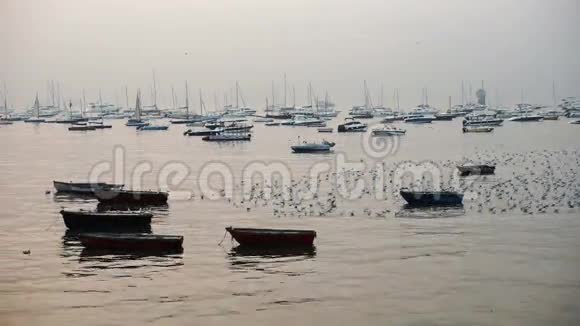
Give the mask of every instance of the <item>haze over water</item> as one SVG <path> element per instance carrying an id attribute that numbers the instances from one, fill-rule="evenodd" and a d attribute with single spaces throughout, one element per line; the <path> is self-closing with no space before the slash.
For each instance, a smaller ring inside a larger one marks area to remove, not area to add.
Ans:
<path id="1" fill-rule="evenodd" d="M 124 125 L 125 120 L 105 120 L 113 128 L 86 132 L 68 131 L 69 124 L 36 124 L 20 122 L 0 126 L 0 323 L 6 325 L 358 325 L 580 325 L 580 128 L 562 117 L 555 121 L 520 123 L 508 121 L 490 133 L 462 133 L 461 118 L 424 125 L 396 123 L 407 135 L 397 138 L 369 138 L 369 134 L 321 134 L 309 127 L 270 127 L 255 122 L 250 142 L 214 143 L 183 135 L 185 125 L 171 125 L 167 131 L 139 131 Z M 385 106 L 392 106 L 392 90 L 400 89 L 402 110 L 421 103 L 422 88 L 428 88 L 430 105 L 445 109 L 450 95 L 459 104 L 463 79 L 468 101 L 484 79 L 490 105 L 511 106 L 523 100 L 552 106 L 552 81 L 556 86 L 558 98 L 577 95 L 580 85 L 579 1 L 345 1 L 142 1 L 0 0 L 0 82 L 6 82 L 9 107 L 20 111 L 31 106 L 37 91 L 43 104 L 49 104 L 48 82 L 57 81 L 64 98 L 77 104 L 84 88 L 88 102 L 96 101 L 100 90 L 104 100 L 125 107 L 125 85 L 129 88 L 129 104 L 133 107 L 138 87 L 149 105 L 154 70 L 160 108 L 172 107 L 171 86 L 182 106 L 184 82 L 189 82 L 191 103 L 197 103 L 198 87 L 203 89 L 205 101 L 212 110 L 214 92 L 220 105 L 239 79 L 246 103 L 262 112 L 274 79 L 276 103 L 283 103 L 282 77 L 287 74 L 289 104 L 291 86 L 296 86 L 298 105 L 306 103 L 306 86 L 310 80 L 319 98 L 327 91 L 342 113 L 327 124 L 335 129 L 348 115 L 348 108 L 364 102 L 362 86 L 366 79 L 376 105 L 383 84 Z M 169 205 L 153 209 L 152 233 L 184 235 L 183 253 L 170 255 L 95 254 L 84 249 L 63 223 L 60 209 L 95 209 L 98 200 L 55 194 L 52 181 L 86 181 L 98 168 L 110 163 L 115 168 L 100 175 L 103 181 L 121 181 L 129 188 L 169 190 Z M 226 226 L 310 229 L 318 231 L 314 250 L 280 254 L 241 251 L 224 231 Z M 465 194 L 462 209 L 408 209 L 397 191 L 409 181 L 396 173 L 407 168 L 431 167 L 432 177 L 418 181 L 424 186 L 441 183 Z M 291 183 L 275 182 L 262 188 L 260 177 L 244 184 L 244 171 L 253 164 L 278 164 L 289 172 Z M 316 155 L 290 153 L 299 139 L 336 141 L 335 153 Z M 496 164 L 495 175 L 459 178 L 456 166 L 468 162 Z M 221 164 L 221 176 L 231 174 L 233 198 L 225 196 L 227 182 L 216 176 L 202 177 L 212 163 Z M 326 163 L 331 169 L 312 177 L 312 168 Z M 347 199 L 339 188 L 340 184 L 356 196 Z M 377 128 L 380 119 L 364 121 Z M 202 191 L 214 190 L 215 198 Z M 168 118 L 154 123 L 169 124 Z"/>
<path id="2" fill-rule="evenodd" d="M 0 80 L 8 82 L 9 104 L 17 108 L 31 107 L 37 90 L 41 95 L 41 102 L 47 98 L 47 80 L 61 82 L 65 99 L 71 98 L 76 105 L 84 87 L 89 101 L 96 101 L 100 88 L 105 101 L 125 105 L 124 87 L 128 85 L 132 104 L 136 88 L 142 88 L 148 102 L 152 82 L 152 70 L 156 70 L 160 105 L 171 106 L 171 85 L 176 87 L 179 100 L 183 103 L 182 87 L 185 80 L 189 80 L 191 90 L 203 88 L 207 104 L 212 103 L 214 91 L 223 103 L 223 93 L 232 89 L 234 80 L 240 80 L 248 105 L 263 108 L 266 96 L 270 96 L 271 80 L 276 81 L 278 103 L 282 100 L 282 76 L 287 72 L 288 84 L 296 86 L 298 104 L 305 102 L 307 81 L 311 81 L 318 96 L 322 98 L 326 89 L 332 99 L 342 107 L 363 103 L 362 81 L 367 79 L 374 102 L 378 101 L 379 87 L 384 84 L 384 104 L 391 106 L 393 89 L 400 88 L 402 109 L 409 108 L 421 103 L 422 88 L 429 88 L 429 104 L 446 109 L 449 95 L 455 104 L 461 102 L 461 81 L 465 80 L 466 93 L 470 83 L 474 92 L 485 79 L 488 92 L 488 101 L 494 105 L 512 105 L 521 101 L 523 89 L 525 102 L 552 104 L 552 81 L 556 81 L 558 97 L 575 96 L 580 88 L 580 64 L 577 59 L 580 45 L 579 3 L 573 0 L 553 1 L 530 0 L 525 2 L 496 0 L 483 2 L 449 1 L 358 1 L 172 1 L 166 4 L 155 1 L 133 1 L 5 0 L 0 3 Z"/>

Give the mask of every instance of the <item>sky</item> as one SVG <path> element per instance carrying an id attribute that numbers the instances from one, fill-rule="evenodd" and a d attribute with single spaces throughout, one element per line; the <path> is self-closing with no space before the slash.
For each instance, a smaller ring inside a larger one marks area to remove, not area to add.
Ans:
<path id="1" fill-rule="evenodd" d="M 0 80 L 6 85 L 9 105 L 19 109 L 33 105 L 35 92 L 46 105 L 48 81 L 60 84 L 62 96 L 77 104 L 84 88 L 88 102 L 96 99 L 100 90 L 105 101 L 125 105 L 125 86 L 133 105 L 137 88 L 141 89 L 146 103 L 151 100 L 152 76 L 155 71 L 159 106 L 172 107 L 171 90 L 173 85 L 179 104 L 184 102 L 184 83 L 188 81 L 191 103 L 197 103 L 199 88 L 208 107 L 213 110 L 215 97 L 219 106 L 238 80 L 248 106 L 263 108 L 267 97 L 271 97 L 273 80 L 277 104 L 283 102 L 283 75 L 287 76 L 287 103 L 292 104 L 291 88 L 295 86 L 298 105 L 306 103 L 306 87 L 310 80 L 316 94 L 322 98 L 326 91 L 339 108 L 345 109 L 364 102 L 363 83 L 366 79 L 374 103 L 379 103 L 381 84 L 385 106 L 393 106 L 393 89 L 399 88 L 401 109 L 410 108 L 422 102 L 422 88 L 428 88 L 429 104 L 445 109 L 450 95 L 454 104 L 461 102 L 461 82 L 474 93 L 484 80 L 490 104 L 508 106 L 521 102 L 552 104 L 552 82 L 556 83 L 557 97 L 580 96 L 580 0 L 574 0 L 381 0 L 344 1 L 340 0 L 166 0 L 0 0 Z"/>

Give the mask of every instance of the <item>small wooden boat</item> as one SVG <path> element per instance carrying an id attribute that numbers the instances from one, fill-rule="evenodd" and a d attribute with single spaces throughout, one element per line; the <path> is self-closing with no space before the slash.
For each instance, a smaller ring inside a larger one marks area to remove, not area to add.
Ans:
<path id="1" fill-rule="evenodd" d="M 475 132 L 480 133 L 487 133 L 492 131 L 495 129 L 492 127 L 477 126 L 473 127 L 463 127 L 462 129 L 463 133 Z"/>
<path id="2" fill-rule="evenodd" d="M 333 128 L 331 127 L 322 127 L 317 129 L 319 133 L 331 133 L 333 132 Z"/>
<path id="3" fill-rule="evenodd" d="M 93 250 L 110 250 L 147 252 L 151 251 L 168 252 L 182 252 L 183 236 L 171 235 L 161 235 L 137 233 L 122 233 L 118 234 L 110 233 L 81 233 L 78 237 L 81 243 L 85 248 Z"/>
<path id="4" fill-rule="evenodd" d="M 400 194 L 407 202 L 411 206 L 455 206 L 462 205 L 463 195 L 459 193 L 450 191 L 414 191 L 404 189 L 400 190 Z"/>
<path id="5" fill-rule="evenodd" d="M 76 211 L 68 210 L 61 210 L 60 212 L 63 217 L 64 222 L 67 228 L 71 230 L 90 230 L 94 231 L 98 230 L 102 231 L 107 230 L 111 231 L 118 230 L 137 229 L 142 230 L 150 228 L 151 219 L 154 215 L 148 212 L 122 211 L 110 211 L 104 212 L 77 210 Z"/>
<path id="6" fill-rule="evenodd" d="M 95 194 L 100 203 L 133 205 L 162 205 L 167 203 L 168 197 L 168 192 L 146 191 L 118 190 L 102 190 L 100 191 L 95 191 Z"/>
<path id="7" fill-rule="evenodd" d="M 492 165 L 488 165 L 483 164 L 479 165 L 470 165 L 456 166 L 459 171 L 461 176 L 474 175 L 485 175 L 494 174 L 495 170 L 495 166 Z"/>
<path id="8" fill-rule="evenodd" d="M 103 183 L 81 183 L 65 182 L 53 181 L 53 184 L 57 192 L 70 193 L 86 194 L 90 195 L 95 193 L 96 191 L 113 190 L 118 190 L 122 189 L 124 185 L 120 185 Z"/>
<path id="9" fill-rule="evenodd" d="M 274 229 L 242 228 L 227 227 L 226 230 L 241 246 L 248 247 L 272 248 L 305 247 L 312 247 L 314 239 L 317 235 L 315 231 L 311 230 L 296 230 Z"/>

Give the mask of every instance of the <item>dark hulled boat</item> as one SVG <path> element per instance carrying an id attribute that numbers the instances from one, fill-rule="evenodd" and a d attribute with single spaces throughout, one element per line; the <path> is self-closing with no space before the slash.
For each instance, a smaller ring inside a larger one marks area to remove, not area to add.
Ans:
<path id="1" fill-rule="evenodd" d="M 400 190 L 400 194 L 407 202 L 411 206 L 455 206 L 462 205 L 463 196 L 464 195 L 456 192 L 446 191 L 412 191 L 402 189 L 404 190 Z"/>
<path id="2" fill-rule="evenodd" d="M 246 247 L 271 248 L 311 247 L 313 246 L 313 241 L 317 234 L 315 230 L 297 230 L 275 229 L 242 228 L 241 228 L 227 227 L 226 230 L 241 246 Z"/>
<path id="3" fill-rule="evenodd" d="M 104 190 L 95 192 L 97 198 L 101 203 L 114 204 L 139 205 L 162 205 L 167 203 L 168 197 L 168 192 L 146 191 L 118 190 Z"/>
<path id="4" fill-rule="evenodd" d="M 494 174 L 495 170 L 495 166 L 491 165 L 488 165 L 483 164 L 479 165 L 470 165 L 456 166 L 459 171 L 461 176 L 476 175 L 485 175 Z"/>
<path id="5" fill-rule="evenodd" d="M 68 193 L 73 193 L 91 195 L 98 191 L 113 190 L 119 190 L 123 188 L 123 185 L 110 184 L 104 183 L 83 183 L 65 182 L 53 181 L 53 184 L 57 192 Z"/>
<path id="6" fill-rule="evenodd" d="M 92 250 L 103 250 L 126 251 L 149 252 L 153 251 L 158 252 L 182 252 L 183 236 L 169 235 L 161 235 L 137 233 L 123 233 L 119 234 L 101 233 L 83 233 L 78 236 L 81 243 L 85 248 Z"/>
<path id="7" fill-rule="evenodd" d="M 186 136 L 203 136 L 216 135 L 218 134 L 223 130 L 219 129 L 220 130 L 211 129 L 203 128 L 205 129 L 201 129 L 195 130 L 189 129 L 186 131 L 185 131 L 183 135 Z"/>
<path id="8" fill-rule="evenodd" d="M 116 211 L 100 212 L 77 210 L 79 211 L 63 210 L 59 211 L 63 217 L 64 222 L 67 228 L 71 230 L 82 231 L 106 231 L 126 230 L 130 229 L 137 230 L 146 230 L 150 229 L 150 225 L 153 214 L 146 212 Z"/>

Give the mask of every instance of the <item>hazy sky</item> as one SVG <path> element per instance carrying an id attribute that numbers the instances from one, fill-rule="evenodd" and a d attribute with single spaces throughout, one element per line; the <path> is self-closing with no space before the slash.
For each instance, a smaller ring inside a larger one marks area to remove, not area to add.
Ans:
<path id="1" fill-rule="evenodd" d="M 296 85 L 298 104 L 304 102 L 307 81 L 312 81 L 315 92 L 322 96 L 326 89 L 340 109 L 363 103 L 362 83 L 366 79 L 374 99 L 378 97 L 380 84 L 384 83 L 385 105 L 392 105 L 392 88 L 400 88 L 402 108 L 408 108 L 421 102 L 421 88 L 428 87 L 430 104 L 446 109 L 449 95 L 456 104 L 460 100 L 461 80 L 465 80 L 466 92 L 471 82 L 474 91 L 485 79 L 489 102 L 510 105 L 520 101 L 522 89 L 527 102 L 551 103 L 551 81 L 556 80 L 559 97 L 580 95 L 580 0 L 441 0 L 324 1 L 308 0 L 146 0 L 136 1 L 114 0 L 0 0 L 0 79 L 7 84 L 10 104 L 19 108 L 32 104 L 36 90 L 46 102 L 47 80 L 59 81 L 66 97 L 78 102 L 82 88 L 86 89 L 88 100 L 95 99 L 100 88 L 106 101 L 125 103 L 124 88 L 128 84 L 131 104 L 138 86 L 146 94 L 150 94 L 153 69 L 157 76 L 160 104 L 169 106 L 172 84 L 182 102 L 184 81 L 189 80 L 191 97 L 197 97 L 197 88 L 203 88 L 206 103 L 212 109 L 214 91 L 223 102 L 223 95 L 238 79 L 249 105 L 262 108 L 266 97 L 271 95 L 271 81 L 275 79 L 278 99 L 282 98 L 282 77 L 287 74 L 288 85 Z"/>

